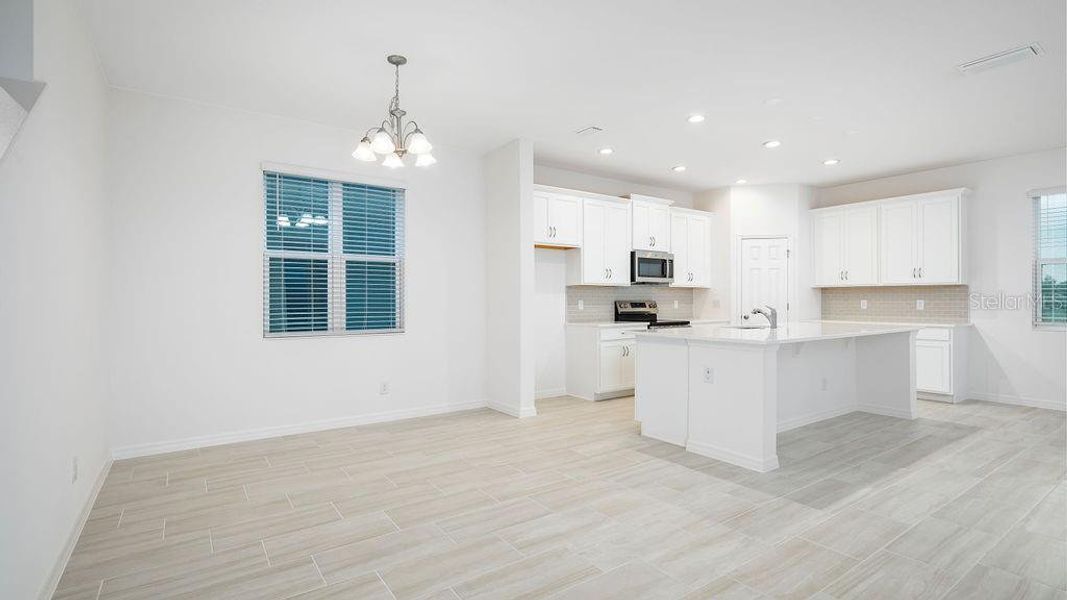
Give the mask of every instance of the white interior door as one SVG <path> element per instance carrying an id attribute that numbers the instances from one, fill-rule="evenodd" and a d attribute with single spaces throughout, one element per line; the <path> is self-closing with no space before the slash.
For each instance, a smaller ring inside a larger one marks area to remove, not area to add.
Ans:
<path id="1" fill-rule="evenodd" d="M 741 252 L 739 274 L 739 285 L 741 292 L 739 318 L 744 321 L 765 322 L 763 316 L 755 316 L 749 319 L 744 319 L 757 307 L 771 306 L 777 310 L 780 322 L 787 321 L 788 301 L 788 240 L 784 237 L 772 238 L 742 238 L 741 243 Z"/>

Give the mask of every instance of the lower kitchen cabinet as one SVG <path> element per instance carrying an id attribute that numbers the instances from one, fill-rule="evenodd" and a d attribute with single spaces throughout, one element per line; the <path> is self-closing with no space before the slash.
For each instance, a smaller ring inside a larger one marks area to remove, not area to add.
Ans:
<path id="1" fill-rule="evenodd" d="M 926 327 L 917 333 L 915 347 L 916 377 L 916 388 L 920 397 L 928 399 L 955 402 L 963 400 L 965 391 L 967 326 Z"/>
<path id="2" fill-rule="evenodd" d="M 579 324 L 567 324 L 566 343 L 566 380 L 567 394 L 588 400 L 599 400 L 632 394 L 635 380 L 636 348 L 635 332 L 647 328 L 643 325 L 602 326 L 595 324 Z"/>

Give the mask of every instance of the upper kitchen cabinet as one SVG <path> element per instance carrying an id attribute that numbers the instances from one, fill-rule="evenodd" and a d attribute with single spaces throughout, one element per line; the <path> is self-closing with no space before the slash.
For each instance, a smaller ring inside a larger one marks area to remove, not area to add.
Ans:
<path id="1" fill-rule="evenodd" d="M 711 238 L 711 213 L 679 208 L 670 208 L 671 226 L 671 243 L 670 250 L 674 256 L 674 282 L 670 285 L 674 287 L 705 288 L 711 287 L 711 262 L 710 258 Z"/>
<path id="2" fill-rule="evenodd" d="M 629 264 L 631 244 L 631 221 L 630 202 L 622 199 L 595 199 L 586 197 L 582 201 L 582 242 L 580 251 L 567 253 L 567 285 L 578 285 L 628 286 L 630 282 Z"/>
<path id="3" fill-rule="evenodd" d="M 965 283 L 965 258 L 963 229 L 965 210 L 965 189 L 956 189 L 880 201 L 880 259 L 881 283 L 888 285 L 940 285 Z"/>
<path id="4" fill-rule="evenodd" d="M 533 193 L 534 207 L 534 241 L 536 245 L 568 248 L 579 247 L 582 241 L 582 198 L 574 195 L 569 195 L 545 186 L 536 186 Z"/>
<path id="5" fill-rule="evenodd" d="M 637 250 L 645 250 L 669 252 L 671 247 L 671 231 L 670 206 L 672 201 L 641 195 L 631 194 L 632 226 L 632 249 Z"/>
<path id="6" fill-rule="evenodd" d="M 813 278 L 815 287 L 835 287 L 877 285 L 878 281 L 878 205 L 865 203 L 861 205 L 818 209 L 812 211 L 813 262 L 814 268 Z"/>

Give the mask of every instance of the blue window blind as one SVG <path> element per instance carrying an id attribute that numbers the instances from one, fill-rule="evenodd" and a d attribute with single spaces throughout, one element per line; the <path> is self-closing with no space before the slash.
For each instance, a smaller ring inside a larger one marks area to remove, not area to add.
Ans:
<path id="1" fill-rule="evenodd" d="M 1036 298 L 1034 305 L 1034 323 L 1040 325 L 1062 326 L 1067 323 L 1067 193 L 1063 190 L 1051 190 L 1034 194 L 1035 231 L 1034 290 Z"/>
<path id="2" fill-rule="evenodd" d="M 264 171 L 265 223 L 266 229 L 264 255 L 264 335 L 271 336 L 393 332 L 403 331 L 404 192 L 400 189 L 290 175 Z"/>

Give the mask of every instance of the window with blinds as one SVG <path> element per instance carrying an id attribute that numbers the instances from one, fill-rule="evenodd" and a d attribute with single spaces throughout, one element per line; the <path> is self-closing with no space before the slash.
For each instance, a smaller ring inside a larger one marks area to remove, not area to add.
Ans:
<path id="1" fill-rule="evenodd" d="M 1034 325 L 1063 327 L 1067 322 L 1067 193 L 1063 188 L 1032 193 L 1035 219 L 1034 264 Z"/>
<path id="2" fill-rule="evenodd" d="M 403 332 L 403 303 L 404 193 L 401 189 L 305 177 L 264 171 L 265 212 L 264 284 L 264 335 L 268 337 Z"/>

